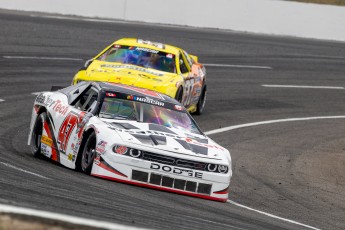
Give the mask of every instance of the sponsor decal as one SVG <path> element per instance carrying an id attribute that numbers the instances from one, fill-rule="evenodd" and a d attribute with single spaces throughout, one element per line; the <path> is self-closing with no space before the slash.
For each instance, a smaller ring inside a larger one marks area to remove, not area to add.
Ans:
<path id="1" fill-rule="evenodd" d="M 106 95 L 108 97 L 116 97 L 116 94 L 115 93 L 111 93 L 107 92 Z"/>
<path id="2" fill-rule="evenodd" d="M 77 141 L 76 144 L 72 143 L 71 146 L 72 151 L 73 149 L 73 154 L 76 156 L 78 153 L 81 142 L 81 139 L 79 139 L 74 141 Z"/>
<path id="3" fill-rule="evenodd" d="M 58 113 L 62 115 L 65 115 L 67 112 L 69 108 L 69 106 L 67 105 L 63 105 L 61 101 L 59 100 L 58 99 L 53 107 L 53 110 Z"/>
<path id="4" fill-rule="evenodd" d="M 96 147 L 96 151 L 101 154 L 103 154 L 105 151 L 106 145 L 107 147 L 107 142 L 102 140 L 100 140 L 97 145 Z"/>
<path id="5" fill-rule="evenodd" d="M 46 145 L 47 144 L 41 143 L 41 154 L 42 154 L 47 157 L 50 158 L 51 158 L 52 154 L 52 149 L 51 147 Z"/>
<path id="6" fill-rule="evenodd" d="M 152 99 L 148 97 L 139 97 L 135 96 L 134 95 L 133 100 L 146 103 L 154 105 L 158 105 L 159 106 L 164 107 L 165 103 L 164 105 L 164 102 L 162 102 Z"/>
<path id="7" fill-rule="evenodd" d="M 104 68 L 113 68 L 117 69 L 120 68 L 124 69 L 122 68 L 130 69 L 143 72 L 157 76 L 162 76 L 164 75 L 157 72 L 141 67 L 140 67 L 133 65 L 124 65 L 108 64 L 104 64 L 99 67 Z M 98 69 L 97 71 L 99 71 Z"/>
<path id="8" fill-rule="evenodd" d="M 175 56 L 173 54 L 167 54 L 166 57 L 171 59 Z"/>
<path id="9" fill-rule="evenodd" d="M 185 169 L 177 167 L 170 166 L 166 165 L 162 165 L 157 163 L 151 163 L 150 168 L 150 169 L 173 174 L 186 176 L 202 179 L 203 175 L 203 173 L 202 172 L 198 172 L 190 169 Z"/>
<path id="10" fill-rule="evenodd" d="M 41 143 L 43 143 L 48 146 L 51 147 L 53 144 L 53 140 L 47 136 L 43 135 L 42 135 L 41 139 Z"/>
<path id="11" fill-rule="evenodd" d="M 68 160 L 71 161 L 73 160 L 73 156 L 75 156 L 71 153 L 69 153 L 68 156 Z"/>
<path id="12" fill-rule="evenodd" d="M 114 148 L 115 152 L 122 155 L 126 153 L 127 153 L 128 149 L 127 147 L 123 146 L 115 145 Z"/>
<path id="13" fill-rule="evenodd" d="M 146 48 L 141 47 L 137 47 L 136 50 L 141 51 L 143 51 L 157 54 L 159 51 L 158 50 L 154 50 Z"/>
<path id="14" fill-rule="evenodd" d="M 206 144 L 208 143 L 202 143 L 194 139 L 190 138 L 185 138 L 185 141 L 189 143 L 190 144 L 192 144 L 208 148 L 212 148 L 219 149 L 223 151 L 225 150 L 221 147 L 216 145 Z"/>
<path id="15" fill-rule="evenodd" d="M 155 81 L 160 82 L 162 82 L 162 80 L 157 78 L 154 78 L 150 76 L 148 76 L 144 74 L 138 74 L 138 76 L 142 77 L 140 78 L 145 78 L 146 79 Z"/>
<path id="16" fill-rule="evenodd" d="M 183 109 L 183 107 L 179 105 L 174 105 L 174 108 L 179 111 L 182 111 Z"/>
<path id="17" fill-rule="evenodd" d="M 42 94 L 38 95 L 35 101 L 38 103 L 39 103 L 46 106 L 47 107 L 51 107 L 56 101 L 50 98 L 50 96 L 47 96 L 47 97 Z"/>
<path id="18" fill-rule="evenodd" d="M 161 49 L 165 49 L 165 48 L 164 44 L 156 42 L 148 41 L 150 40 L 137 39 L 137 42 L 141 44 L 151 45 Z"/>

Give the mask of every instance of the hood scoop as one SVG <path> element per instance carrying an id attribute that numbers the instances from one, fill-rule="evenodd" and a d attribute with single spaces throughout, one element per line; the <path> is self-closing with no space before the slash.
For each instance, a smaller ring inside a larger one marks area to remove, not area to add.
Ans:
<path id="1" fill-rule="evenodd" d="M 129 123 L 121 123 L 113 122 L 110 124 L 116 127 L 116 128 L 129 130 L 132 129 L 139 129 L 139 128 Z"/>
<path id="2" fill-rule="evenodd" d="M 173 131 L 166 127 L 162 125 L 154 124 L 149 124 L 149 130 L 151 131 L 155 131 L 167 133 L 175 135 L 177 135 L 177 134 L 173 132 Z"/>
<path id="3" fill-rule="evenodd" d="M 165 136 L 153 135 L 148 135 L 132 134 L 132 136 L 133 136 L 141 142 L 141 143 L 149 145 L 166 145 L 167 141 Z"/>

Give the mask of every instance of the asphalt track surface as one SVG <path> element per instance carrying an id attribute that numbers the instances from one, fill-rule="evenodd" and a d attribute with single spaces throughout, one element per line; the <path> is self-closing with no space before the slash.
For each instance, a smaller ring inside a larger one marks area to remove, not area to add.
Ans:
<path id="1" fill-rule="evenodd" d="M 291 85 L 343 87 L 345 74 L 345 43 L 247 34 L 204 29 L 169 27 L 136 23 L 114 23 L 34 17 L 24 14 L 0 10 L 0 100 L 0 148 L 0 203 L 49 211 L 75 216 L 152 229 L 304 229 L 308 228 L 277 219 L 227 203 L 215 202 L 108 181 L 84 175 L 49 161 L 37 159 L 32 156 L 26 143 L 33 101 L 35 97 L 32 93 L 51 89 L 51 85 L 69 85 L 74 74 L 84 62 L 78 59 L 87 60 L 111 42 L 122 37 L 137 37 L 182 46 L 191 53 L 199 56 L 201 62 L 212 64 L 243 65 L 248 67 L 225 66 L 221 67 L 207 66 L 208 97 L 204 114 L 195 118 L 204 131 L 235 125 L 261 121 L 290 118 L 345 115 L 345 89 L 274 88 L 261 85 Z M 287 122 L 248 127 L 211 135 L 213 139 L 230 150 L 233 158 L 233 175 L 229 199 L 246 206 L 321 229 L 345 229 L 345 119 L 321 119 L 319 120 Z M 59 60 L 49 59 L 32 59 L 8 58 L 8 56 L 63 58 Z M 272 68 L 252 68 L 248 66 L 264 66 Z"/>

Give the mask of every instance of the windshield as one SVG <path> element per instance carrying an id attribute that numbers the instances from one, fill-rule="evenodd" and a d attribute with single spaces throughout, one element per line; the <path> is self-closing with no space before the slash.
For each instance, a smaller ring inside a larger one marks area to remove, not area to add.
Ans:
<path id="1" fill-rule="evenodd" d="M 110 48 L 102 55 L 98 59 L 98 60 L 110 62 L 115 62 L 125 64 L 131 64 L 144 67 L 146 68 L 150 68 L 165 72 L 176 73 L 174 54 L 162 52 L 161 51 L 140 47 L 114 45 L 114 46 Z"/>
<path id="2" fill-rule="evenodd" d="M 130 120 L 134 120 L 140 122 L 148 123 L 152 123 L 165 126 L 167 127 L 179 129 L 183 131 L 197 134 L 201 134 L 194 121 L 190 117 L 187 112 L 183 111 L 179 111 L 166 108 L 155 105 L 133 101 L 109 97 L 105 97 L 99 115 L 100 118 L 113 119 Z"/>

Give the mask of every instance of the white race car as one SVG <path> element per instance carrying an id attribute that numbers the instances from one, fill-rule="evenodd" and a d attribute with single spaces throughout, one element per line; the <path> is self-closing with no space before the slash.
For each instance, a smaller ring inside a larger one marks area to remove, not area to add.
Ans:
<path id="1" fill-rule="evenodd" d="M 69 168 L 80 170 L 88 174 L 106 179 L 198 197 L 212 200 L 227 201 L 230 181 L 232 174 L 230 153 L 203 134 L 195 122 L 183 106 L 175 100 L 162 94 L 145 89 L 111 83 L 95 82 L 82 82 L 75 85 L 53 92 L 44 92 L 37 96 L 34 104 L 28 141 L 33 153 L 36 157 L 43 155 Z"/>

